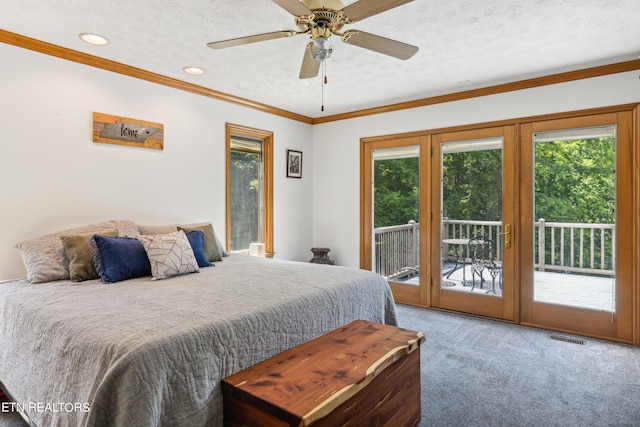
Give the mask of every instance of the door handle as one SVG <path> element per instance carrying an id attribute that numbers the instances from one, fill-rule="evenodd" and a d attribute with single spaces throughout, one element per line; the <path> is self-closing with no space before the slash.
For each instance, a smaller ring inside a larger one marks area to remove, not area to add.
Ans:
<path id="1" fill-rule="evenodd" d="M 504 245 L 505 249 L 510 249 L 511 247 L 511 225 L 509 224 L 505 224 L 504 229 L 502 234 L 504 235 Z"/>

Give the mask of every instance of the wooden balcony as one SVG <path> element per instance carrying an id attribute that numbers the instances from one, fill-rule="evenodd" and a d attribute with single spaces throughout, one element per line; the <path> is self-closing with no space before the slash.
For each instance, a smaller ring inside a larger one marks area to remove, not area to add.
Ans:
<path id="1" fill-rule="evenodd" d="M 533 224 L 535 240 L 534 254 L 535 258 L 534 289 L 536 301 L 566 305 L 611 312 L 615 309 L 615 228 L 614 224 L 592 224 L 547 222 L 541 219 Z M 419 280 L 419 236 L 420 224 L 410 220 L 409 224 L 374 229 L 375 241 L 374 270 L 389 280 L 417 285 Z M 467 247 L 463 248 L 462 256 L 467 264 L 463 275 L 463 269 L 455 265 L 456 257 L 455 248 L 441 244 L 443 284 L 450 289 L 463 292 L 491 293 L 492 278 L 486 273 L 483 287 L 469 285 L 472 276 L 469 268 L 470 254 Z M 502 252 L 502 223 L 497 221 L 475 221 L 444 219 L 442 234 L 443 239 L 460 239 L 483 236 L 496 242 L 496 261 L 500 261 Z M 497 277 L 495 296 L 500 296 L 501 278 Z"/>

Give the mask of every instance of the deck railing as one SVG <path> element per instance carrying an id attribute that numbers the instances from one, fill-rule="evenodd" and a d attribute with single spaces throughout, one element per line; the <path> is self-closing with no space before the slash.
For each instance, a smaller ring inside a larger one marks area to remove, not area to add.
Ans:
<path id="1" fill-rule="evenodd" d="M 535 223 L 537 230 L 535 237 L 536 260 L 536 266 L 539 271 L 549 270 L 610 276 L 614 276 L 615 264 L 615 224 L 593 224 L 546 222 L 543 218 Z"/>
<path id="2" fill-rule="evenodd" d="M 419 264 L 419 236 L 420 224 L 410 220 L 408 224 L 378 228 L 374 229 L 374 260 L 375 272 L 387 278 L 396 277 L 405 273 L 409 274 L 412 271 L 417 271 Z"/>
<path id="3" fill-rule="evenodd" d="M 560 223 L 541 220 L 534 222 L 534 250 L 535 268 L 539 271 L 562 271 L 594 275 L 613 276 L 615 268 L 615 224 Z M 420 224 L 410 220 L 409 224 L 378 228 L 374 229 L 374 271 L 388 278 L 398 278 L 418 272 L 419 262 L 419 236 Z M 482 235 L 496 242 L 496 255 L 499 260 L 502 256 L 502 224 L 498 221 L 482 221 L 454 220 L 446 218 L 443 221 L 442 238 L 469 238 Z M 444 244 L 442 252 L 447 260 L 454 261 L 454 256 Z M 469 258 L 468 247 L 464 256 Z"/>

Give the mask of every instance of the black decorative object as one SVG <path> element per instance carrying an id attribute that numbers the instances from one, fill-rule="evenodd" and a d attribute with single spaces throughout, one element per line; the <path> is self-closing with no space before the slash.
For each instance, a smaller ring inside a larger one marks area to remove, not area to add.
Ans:
<path id="1" fill-rule="evenodd" d="M 330 248 L 311 248 L 312 253 L 313 251 L 314 257 L 308 262 L 312 263 L 333 265 L 333 261 L 328 257 L 328 252 L 330 252 Z"/>

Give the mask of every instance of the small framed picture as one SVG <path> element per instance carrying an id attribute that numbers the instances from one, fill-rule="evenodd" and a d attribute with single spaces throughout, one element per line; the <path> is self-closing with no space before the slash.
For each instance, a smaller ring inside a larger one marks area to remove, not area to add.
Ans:
<path id="1" fill-rule="evenodd" d="M 301 170 L 302 172 L 302 152 L 293 150 L 287 150 L 287 177 L 294 178 L 302 178 Z"/>

